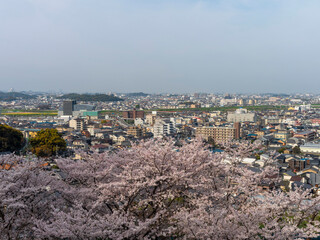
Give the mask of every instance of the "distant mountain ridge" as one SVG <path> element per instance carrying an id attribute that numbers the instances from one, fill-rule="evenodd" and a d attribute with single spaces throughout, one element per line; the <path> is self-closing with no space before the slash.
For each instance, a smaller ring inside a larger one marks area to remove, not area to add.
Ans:
<path id="1" fill-rule="evenodd" d="M 144 97 L 149 95 L 151 94 L 147 94 L 142 92 L 138 92 L 134 93 L 130 93 L 124 94 L 129 97 L 134 97 L 143 96 Z"/>
<path id="2" fill-rule="evenodd" d="M 0 100 L 9 101 L 20 99 L 29 99 L 36 98 L 36 96 L 34 95 L 30 95 L 18 92 L 0 92 Z"/>
<path id="3" fill-rule="evenodd" d="M 122 101 L 124 100 L 113 95 L 99 94 L 85 94 L 69 93 L 71 94 L 66 94 L 58 98 L 63 99 L 69 99 L 79 101 L 99 101 L 103 102 L 116 101 Z"/>

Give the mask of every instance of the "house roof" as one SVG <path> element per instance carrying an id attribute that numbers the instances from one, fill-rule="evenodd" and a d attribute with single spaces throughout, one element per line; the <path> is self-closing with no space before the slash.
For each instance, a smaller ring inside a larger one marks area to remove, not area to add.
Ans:
<path id="1" fill-rule="evenodd" d="M 296 181 L 297 182 L 293 182 L 292 185 L 291 184 L 293 190 L 295 190 L 296 187 L 300 187 L 304 189 L 310 189 L 313 187 L 309 184 L 308 184 Z"/>
<path id="2" fill-rule="evenodd" d="M 300 176 L 292 176 L 290 180 L 291 181 L 300 182 L 302 179 L 302 177 Z"/>
<path id="3" fill-rule="evenodd" d="M 319 173 L 319 170 L 315 168 L 311 167 L 312 168 L 306 168 L 301 171 L 301 175 L 303 173 L 311 172 L 315 173 Z"/>
<path id="4" fill-rule="evenodd" d="M 103 148 L 107 148 L 110 146 L 107 144 L 99 144 L 92 146 L 92 148 L 97 149 Z"/>
<path id="5" fill-rule="evenodd" d="M 286 171 L 288 172 L 283 173 L 283 175 L 291 176 L 295 176 L 296 174 L 291 171 Z"/>

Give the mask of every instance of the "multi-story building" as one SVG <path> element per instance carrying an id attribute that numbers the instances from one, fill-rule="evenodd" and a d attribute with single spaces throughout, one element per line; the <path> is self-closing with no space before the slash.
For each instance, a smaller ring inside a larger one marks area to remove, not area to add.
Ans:
<path id="1" fill-rule="evenodd" d="M 300 148 L 301 152 L 304 153 L 319 155 L 320 155 L 320 144 L 315 144 L 307 143 L 309 144 L 301 145 Z"/>
<path id="2" fill-rule="evenodd" d="M 226 141 L 230 140 L 235 139 L 240 136 L 240 129 L 238 124 L 237 128 L 233 127 L 200 127 L 196 129 L 196 135 L 197 137 L 201 137 L 207 140 L 209 139 L 209 137 L 213 138 L 215 142 L 216 141 Z"/>
<path id="3" fill-rule="evenodd" d="M 161 119 L 157 120 L 153 127 L 153 133 L 155 138 L 161 138 L 161 137 L 173 135 L 175 132 L 175 128 L 174 123 L 169 120 L 164 120 Z"/>
<path id="4" fill-rule="evenodd" d="M 273 116 L 275 117 L 269 117 L 264 119 L 264 123 L 265 125 L 272 124 L 279 124 L 281 123 L 281 119 L 279 117 Z"/>
<path id="5" fill-rule="evenodd" d="M 289 162 L 289 166 L 292 171 L 300 171 L 302 170 L 306 167 L 306 163 L 305 159 L 293 159 L 295 158 L 291 159 L 287 162 Z"/>
<path id="6" fill-rule="evenodd" d="M 227 121 L 230 122 L 256 122 L 256 114 L 254 113 L 247 113 L 249 112 L 245 109 L 238 109 L 233 113 L 228 113 L 227 117 Z"/>
<path id="7" fill-rule="evenodd" d="M 144 136 L 145 136 L 145 132 L 146 132 L 145 128 L 134 126 L 132 126 L 128 128 L 127 131 L 127 135 L 130 135 L 136 138 L 140 138 Z"/>
<path id="8" fill-rule="evenodd" d="M 233 126 L 234 126 L 235 130 L 235 139 L 240 139 L 241 137 L 241 123 L 239 122 L 235 122 Z"/>
<path id="9" fill-rule="evenodd" d="M 294 134 L 294 137 L 301 138 L 305 140 L 307 142 L 315 140 L 316 136 L 316 132 L 312 131 L 302 131 L 304 132 L 299 132 Z"/>
<path id="10" fill-rule="evenodd" d="M 144 118 L 144 111 L 140 111 L 134 110 L 132 111 L 124 111 L 122 112 L 124 120 L 125 119 L 129 119 Z"/>
<path id="11" fill-rule="evenodd" d="M 70 127 L 76 130 L 81 131 L 86 130 L 86 127 L 84 119 L 77 118 L 75 119 L 71 119 L 69 122 L 69 127 Z"/>
<path id="12" fill-rule="evenodd" d="M 65 116 L 70 116 L 71 114 L 71 117 L 74 110 L 74 106 L 76 103 L 76 101 L 63 101 L 62 112 L 63 112 L 62 115 Z"/>
<path id="13" fill-rule="evenodd" d="M 275 139 L 279 139 L 285 142 L 287 142 L 287 141 L 291 136 L 292 138 L 292 133 L 291 135 L 290 131 L 286 130 L 277 130 L 279 131 L 274 133 L 274 137 Z"/>
<path id="14" fill-rule="evenodd" d="M 152 114 L 148 114 L 146 117 L 146 121 L 145 122 L 150 125 L 153 126 L 156 120 L 156 115 Z"/>
<path id="15" fill-rule="evenodd" d="M 77 104 L 76 101 L 63 101 L 63 103 L 62 107 L 60 107 L 58 111 L 58 115 L 61 117 L 70 117 L 68 118 L 74 117 L 78 117 L 83 116 L 83 113 L 86 112 L 93 111 L 95 108 L 95 106 L 87 104 Z"/>

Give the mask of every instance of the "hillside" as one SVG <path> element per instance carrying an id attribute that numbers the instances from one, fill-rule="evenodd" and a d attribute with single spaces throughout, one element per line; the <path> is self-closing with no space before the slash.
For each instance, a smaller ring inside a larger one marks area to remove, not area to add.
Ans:
<path id="1" fill-rule="evenodd" d="M 63 99 L 69 99 L 79 101 L 98 101 L 102 102 L 117 101 L 122 101 L 124 100 L 113 95 L 99 94 L 83 94 L 69 93 L 71 94 L 66 94 L 58 98 Z"/>
<path id="2" fill-rule="evenodd" d="M 137 92 L 135 93 L 127 93 L 126 96 L 131 97 L 145 97 L 149 95 L 150 94 L 148 94 L 141 92 Z"/>
<path id="3" fill-rule="evenodd" d="M 0 92 L 0 100 L 6 101 L 10 101 L 18 99 L 29 99 L 36 98 L 36 96 L 17 92 Z"/>

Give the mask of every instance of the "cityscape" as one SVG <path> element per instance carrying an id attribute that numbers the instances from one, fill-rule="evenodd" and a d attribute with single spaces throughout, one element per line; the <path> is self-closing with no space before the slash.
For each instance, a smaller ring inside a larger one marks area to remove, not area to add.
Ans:
<path id="1" fill-rule="evenodd" d="M 172 143 L 166 151 L 176 152 L 186 144 L 196 153 L 209 150 L 215 158 L 220 154 L 227 159 L 236 159 L 238 165 L 235 169 L 248 169 L 256 171 L 263 171 L 263 180 L 256 185 L 259 193 L 277 191 L 289 194 L 299 191 L 310 194 L 320 195 L 320 95 L 310 94 L 228 94 L 217 94 L 203 93 L 181 94 L 114 93 L 106 94 L 61 94 L 14 92 L 11 88 L 10 92 L 2 92 L 0 104 L 1 110 L 0 121 L 2 170 L 6 172 L 15 167 L 17 159 L 9 157 L 13 153 L 22 158 L 34 155 L 36 164 L 40 160 L 46 171 L 51 172 L 54 179 L 65 179 L 69 170 L 60 161 L 61 157 L 72 162 L 84 161 L 91 166 L 91 161 L 102 166 L 109 161 L 97 155 L 112 157 L 122 151 L 132 151 L 137 148 L 152 148 L 149 143 L 158 147 L 159 152 L 163 144 Z M 229 148 L 241 149 L 242 144 L 250 144 L 245 157 L 233 156 Z M 117 232 L 111 227 L 117 237 L 129 234 L 123 229 Z M 272 176 L 264 175 L 270 165 L 274 167 Z M 245 179 L 240 175 L 236 177 L 251 184 L 253 180 Z M 290 231 L 288 235 L 290 240 L 297 232 Z M 101 160 L 89 160 L 83 154 L 96 158 Z M 307 236 L 318 236 L 312 230 Z M 277 201 L 285 201 L 285 197 L 278 197 Z M 291 201 L 285 208 L 295 206 Z M 49 232 L 42 230 L 41 238 Z M 93 170 L 93 176 L 102 174 Z M 52 234 L 60 239 L 63 235 Z M 223 163 L 216 167 L 218 169 L 227 163 Z M 234 188 L 225 190 L 234 193 Z M 95 239 L 89 236 L 82 239 Z M 136 239 L 136 232 L 131 237 Z M 214 240 L 214 235 L 207 235 Z M 198 146 L 199 141 L 205 145 Z M 161 164 L 167 165 L 169 160 Z M 139 169 L 135 164 L 134 170 Z M 284 234 L 281 229 L 280 237 Z"/>
<path id="2" fill-rule="evenodd" d="M 319 40 L 320 2 L 315 0 L 163 0 L 159 1 L 137 0 L 0 0 L 0 236 L 0 240 L 225 240 L 320 240 L 320 57 Z"/>
<path id="3" fill-rule="evenodd" d="M 118 94 L 112 94 L 116 101 L 79 101 L 72 99 L 66 99 L 69 95 L 55 95 L 43 93 L 30 95 L 21 93 L 8 92 L 7 96 L 15 96 L 1 101 L 1 123 L 12 127 L 21 131 L 26 139 L 34 136 L 42 129 L 57 129 L 67 143 L 68 155 L 73 156 L 77 149 L 101 152 L 119 148 L 130 147 L 132 143 L 149 138 L 171 138 L 177 141 L 191 141 L 196 138 L 210 139 L 217 143 L 230 140 L 249 140 L 253 142 L 258 142 L 264 146 L 263 152 L 257 158 L 269 156 L 274 150 L 295 161 L 304 161 L 308 158 L 316 164 L 320 150 L 319 140 L 320 108 L 320 95 L 308 94 L 297 94 L 293 95 L 281 94 L 257 94 L 253 95 L 237 94 L 209 94 L 205 93 L 183 94 L 148 94 L 144 93 Z M 287 170 L 299 172 L 304 169 L 287 168 Z M 88 94 L 87 97 L 94 99 L 95 94 Z M 298 155 L 293 154 L 293 149 L 300 151 Z M 260 159 L 251 159 L 253 164 Z M 74 98 L 79 99 L 82 94 Z M 318 183 L 312 183 L 314 187 Z M 310 180 L 305 179 L 305 183 Z"/>

